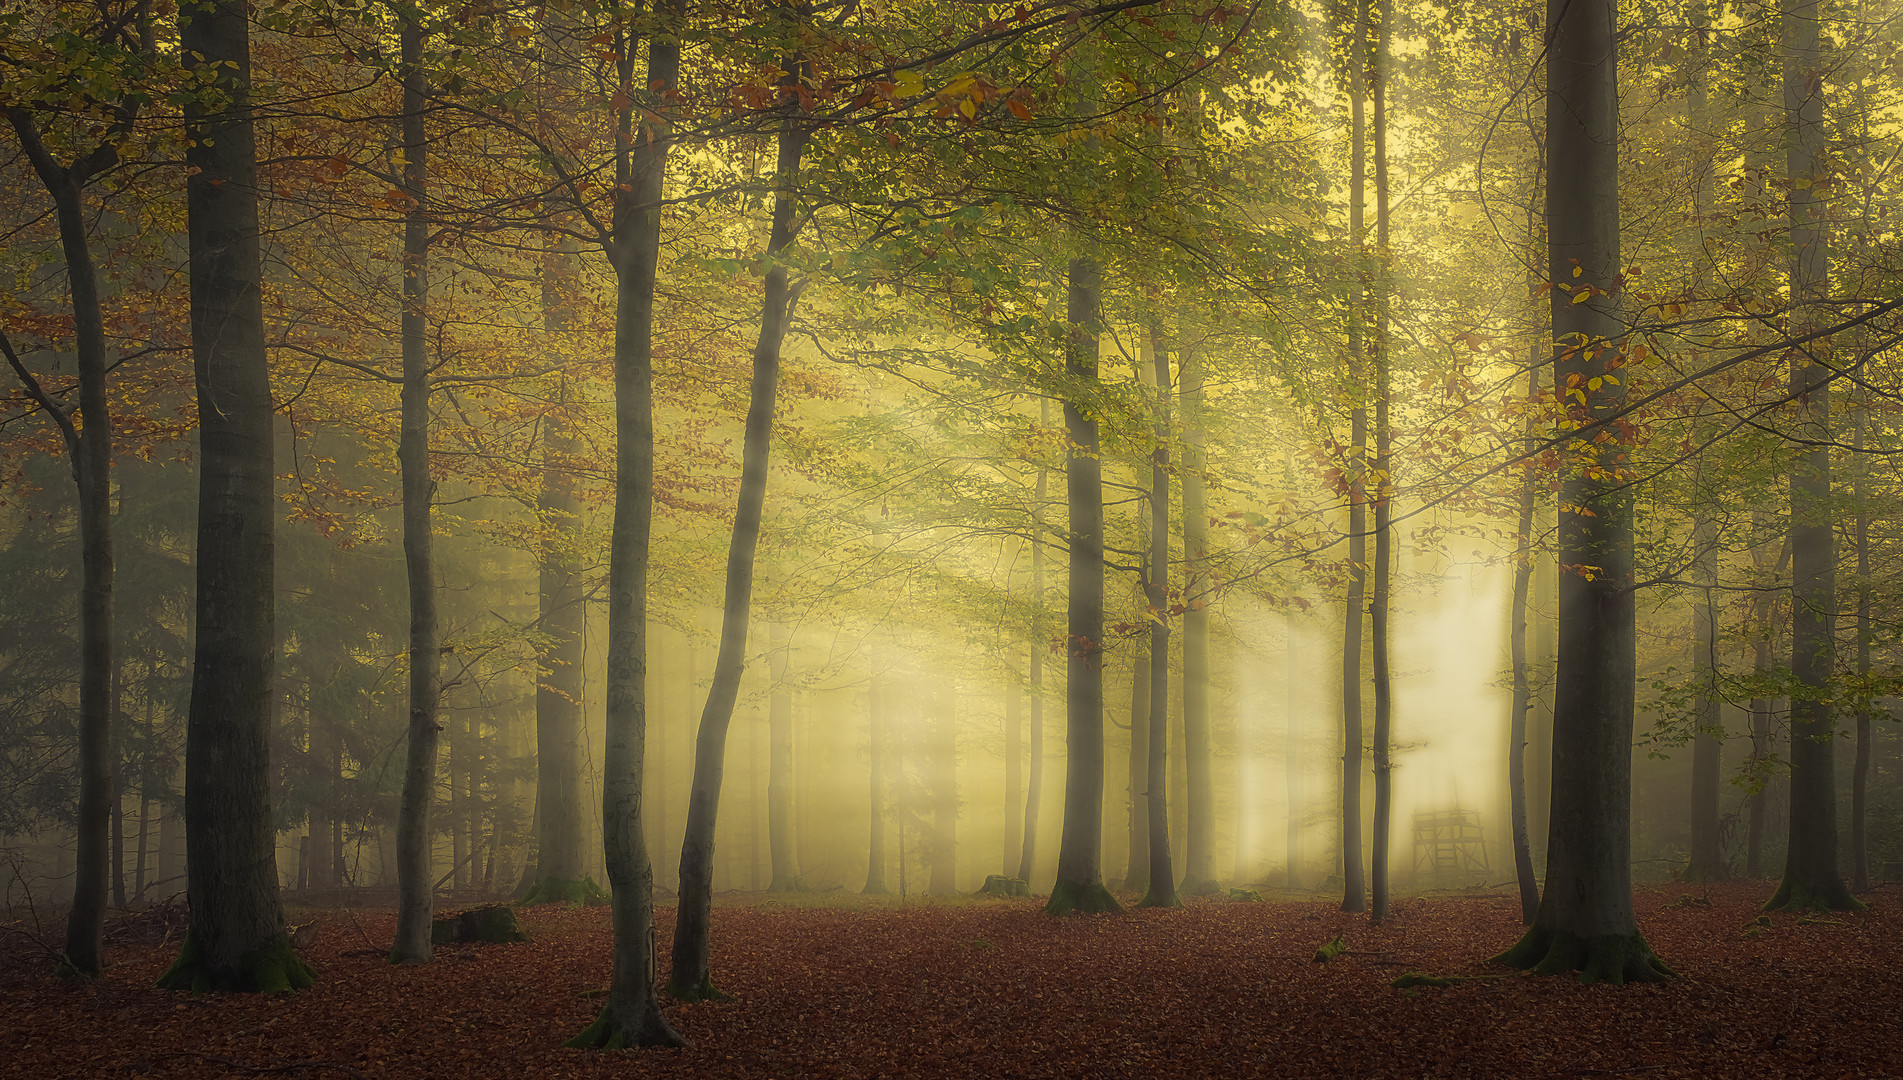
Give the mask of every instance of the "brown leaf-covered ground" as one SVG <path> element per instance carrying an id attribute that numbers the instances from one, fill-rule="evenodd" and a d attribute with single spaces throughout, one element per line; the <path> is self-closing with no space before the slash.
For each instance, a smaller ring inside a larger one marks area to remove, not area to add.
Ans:
<path id="1" fill-rule="evenodd" d="M 12 934 L 0 956 L 0 1077 L 518 1077 L 542 1080 L 571 1077 L 1421 1077 L 1856 1077 L 1903 1076 L 1903 890 L 1876 889 L 1867 912 L 1814 922 L 1776 914 L 1769 929 L 1746 938 L 1769 883 L 1712 886 L 1709 906 L 1676 903 L 1686 886 L 1645 889 L 1637 898 L 1642 931 L 1682 977 L 1665 985 L 1580 987 L 1572 979 L 1513 976 L 1483 961 L 1517 939 L 1517 902 L 1503 895 L 1401 899 L 1392 925 L 1377 929 L 1325 902 L 1194 901 L 1183 910 L 1049 920 L 1034 901 L 987 900 L 909 907 L 753 899 L 714 912 L 715 979 L 734 1000 L 668 1008 L 691 1049 L 584 1053 L 558 1046 L 592 1019 L 610 968 L 607 910 L 543 907 L 521 913 L 534 944 L 444 947 L 429 967 L 391 967 L 376 955 L 348 955 L 389 939 L 395 919 L 384 912 L 324 912 L 309 956 L 321 973 L 318 987 L 286 996 L 197 996 L 151 989 L 177 945 L 124 943 L 100 985 L 58 982 L 43 955 Z M 1388 983 L 1406 970 L 1499 977 L 1404 993 Z M 1352 954 L 1322 966 L 1311 962 L 1317 946 L 1344 932 Z M 666 942 L 673 912 L 662 908 L 660 934 Z"/>

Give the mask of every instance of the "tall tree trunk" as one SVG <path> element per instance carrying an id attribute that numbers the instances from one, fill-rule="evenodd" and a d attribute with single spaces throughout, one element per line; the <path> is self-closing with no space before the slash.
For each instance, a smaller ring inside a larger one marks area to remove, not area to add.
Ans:
<path id="1" fill-rule="evenodd" d="M 1746 876 L 1755 879 L 1764 875 L 1763 856 L 1766 837 L 1766 791 L 1771 777 L 1769 765 L 1773 749 L 1773 724 L 1774 699 L 1754 695 L 1749 704 L 1751 748 L 1747 768 L 1753 780 L 1753 789 L 1748 800 L 1746 859 Z M 1779 590 L 1775 586 L 1787 568 L 1791 550 L 1788 532 L 1774 566 L 1767 564 L 1762 544 L 1752 548 L 1757 593 L 1751 604 L 1750 626 L 1754 684 L 1761 687 L 1770 677 L 1771 652 L 1776 630 L 1772 623 L 1772 615 Z M 1753 535 L 1762 535 L 1768 525 L 1766 513 L 1753 514 Z"/>
<path id="2" fill-rule="evenodd" d="M 203 69 L 224 94 L 214 109 L 187 104 L 187 201 L 191 291 L 190 313 L 200 426 L 195 643 L 186 755 L 186 831 L 190 920 L 179 958 L 158 984 L 163 988 L 268 992 L 309 986 L 315 973 L 290 947 L 278 894 L 269 753 L 275 643 L 273 577 L 273 409 L 262 317 L 255 145 L 249 98 L 250 64 L 246 6 L 237 0 L 209 0 L 180 9 L 179 45 L 188 68 Z"/>
<path id="3" fill-rule="evenodd" d="M 610 885 L 614 951 L 608 1001 L 595 1021 L 565 1044 L 572 1047 L 679 1046 L 685 1042 L 662 1015 L 657 988 L 658 959 L 653 918 L 653 873 L 643 823 L 643 785 L 647 738 L 648 584 L 654 485 L 653 376 L 654 314 L 666 162 L 673 138 L 668 100 L 679 75 L 680 45 L 667 24 L 649 37 L 647 77 L 637 86 L 634 75 L 635 42 L 618 16 L 612 29 L 617 56 L 617 97 L 628 104 L 616 111 L 618 152 L 612 232 L 607 250 L 616 280 L 615 385 L 616 456 L 615 511 L 610 539 L 602 808 L 603 866 Z M 674 24 L 684 17 L 684 0 L 661 0 L 654 13 Z"/>
<path id="4" fill-rule="evenodd" d="M 1851 889 L 1865 892 L 1871 887 L 1867 839 L 1868 790 L 1872 763 L 1872 729 L 1869 705 L 1860 701 L 1855 718 L 1856 749 L 1853 770 L 1850 833 Z M 1859 454 L 1854 473 L 1853 497 L 1856 507 L 1854 538 L 1857 564 L 1856 651 L 1856 671 L 1859 685 L 1867 685 L 1871 658 L 1872 611 L 1870 581 L 1870 523 L 1867 507 L 1867 466 Z M 1869 398 L 1859 395 L 1855 416 L 1853 446 L 1859 451 L 1864 450 Z"/>
<path id="5" fill-rule="evenodd" d="M 1147 756 L 1144 790 L 1148 831 L 1148 886 L 1139 907 L 1180 907 L 1171 858 L 1168 811 L 1167 723 L 1169 695 L 1169 465 L 1170 411 L 1168 405 L 1171 381 L 1166 350 L 1158 349 L 1155 330 L 1150 330 L 1142 347 L 1153 363 L 1156 395 L 1151 478 L 1147 501 L 1150 512 L 1150 531 L 1144 586 L 1149 638 L 1149 684 Z"/>
<path id="6" fill-rule="evenodd" d="M 721 995 L 711 979 L 708 949 L 715 830 L 727 733 L 744 668 L 754 565 L 764 501 L 783 334 L 796 293 L 789 287 L 787 270 L 776 258 L 796 234 L 796 195 L 792 187 L 809 134 L 790 114 L 779 129 L 760 332 L 754 353 L 749 409 L 744 429 L 742 473 L 727 564 L 721 637 L 714 675 L 697 734 L 693 780 L 680 865 L 680 887 L 669 989 L 677 999 L 691 1002 Z M 807 67 L 803 59 L 788 58 L 785 69 L 796 72 Z"/>
<path id="7" fill-rule="evenodd" d="M 398 454 L 401 474 L 403 542 L 410 608 L 407 755 L 397 827 L 399 900 L 396 934 L 389 958 L 392 963 L 426 963 L 432 958 L 431 925 L 433 920 L 432 809 L 441 726 L 439 722 L 440 668 L 431 513 L 434 486 L 429 467 L 430 366 L 427 352 L 428 248 L 426 145 L 423 113 L 427 91 L 422 68 L 423 30 L 411 21 L 402 27 L 404 192 L 408 201 L 404 224 L 403 269 L 401 427 Z M 451 815 L 455 817 L 455 768 L 451 759 Z M 461 874 L 462 851 L 455 851 L 457 874 Z"/>
<path id="8" fill-rule="evenodd" d="M 1130 727 L 1131 739 L 1127 770 L 1128 800 L 1128 865 L 1122 888 L 1127 891 L 1148 892 L 1151 863 L 1148 783 L 1151 700 L 1151 662 L 1148 654 L 1132 654 Z M 1155 541 L 1147 520 L 1142 531 L 1146 548 Z"/>
<path id="9" fill-rule="evenodd" d="M 1362 646 L 1367 562 L 1366 518 L 1367 423 L 1363 326 L 1367 261 L 1364 254 L 1366 165 L 1364 97 L 1369 0 L 1357 0 L 1350 52 L 1349 96 L 1351 104 L 1349 218 L 1351 279 L 1347 334 L 1348 392 L 1351 399 L 1350 438 L 1342 471 L 1347 474 L 1349 575 L 1344 602 L 1342 689 L 1343 747 L 1340 827 L 1343 893 L 1340 909 L 1346 912 L 1366 911 L 1366 883 L 1363 870 L 1361 808 L 1362 752 Z"/>
<path id="10" fill-rule="evenodd" d="M 139 790 L 138 836 L 136 843 L 136 862 L 133 894 L 135 902 L 144 899 L 148 879 L 150 822 L 153 803 L 151 792 L 153 782 L 154 706 L 151 681 L 148 677 L 143 696 L 142 748 Z"/>
<path id="11" fill-rule="evenodd" d="M 771 872 L 768 891 L 792 891 L 802 888 L 797 857 L 794 847 L 793 794 L 793 714 L 791 689 L 786 681 L 790 646 L 785 626 L 777 623 L 774 627 L 773 691 L 769 707 L 769 771 L 767 801 Z"/>
<path id="12" fill-rule="evenodd" d="M 1285 886 L 1292 890 L 1302 888 L 1301 857 L 1301 820 L 1303 805 L 1302 780 L 1302 756 L 1300 752 L 1299 727 L 1294 691 L 1297 682 L 1299 666 L 1293 606 L 1286 611 L 1285 734 L 1285 796 L 1286 800 L 1285 873 Z"/>
<path id="13" fill-rule="evenodd" d="M 1392 809 L 1392 686 L 1390 656 L 1390 615 L 1393 568 L 1392 503 L 1393 498 L 1389 321 L 1392 253 L 1390 247 L 1386 99 L 1390 16 L 1388 0 L 1377 0 L 1376 52 L 1368 77 L 1373 104 L 1373 140 L 1376 205 L 1376 277 L 1373 318 L 1373 354 L 1375 414 L 1374 446 L 1374 558 L 1370 621 L 1374 710 L 1373 738 L 1372 923 L 1379 924 L 1387 919 L 1390 904 L 1389 849 Z"/>
<path id="14" fill-rule="evenodd" d="M 80 690 L 77 757 L 76 856 L 73 897 L 59 970 L 91 979 L 103 971 L 103 930 L 108 887 L 111 806 L 114 798 L 112 720 L 116 666 L 113 633 L 114 560 L 111 529 L 112 422 L 107 395 L 107 346 L 97 273 L 89 248 L 82 194 L 88 181 L 117 162 L 116 150 L 106 143 L 62 167 L 45 148 L 34 118 L 22 108 L 5 109 L 36 174 L 53 200 L 73 312 L 76 364 L 79 383 L 78 426 L 28 372 L 2 333 L 0 345 L 27 389 L 61 429 L 76 488 L 81 561 L 80 610 Z"/>
<path id="15" fill-rule="evenodd" d="M 1044 587 L 1043 507 L 1047 497 L 1048 469 L 1039 467 L 1034 490 L 1033 530 L 1034 536 L 1031 549 L 1032 605 L 1030 644 L 1028 650 L 1029 692 L 1028 775 L 1026 780 L 1023 837 L 1017 876 L 1029 884 L 1035 870 L 1044 765 L 1043 731 L 1045 693 L 1043 683 L 1045 641 L 1043 637 Z M 1040 403 L 1040 427 L 1048 426 L 1048 399 Z"/>
<path id="16" fill-rule="evenodd" d="M 948 680 L 938 691 L 936 714 L 931 724 L 932 746 L 928 756 L 933 804 L 933 826 L 927 894 L 933 896 L 952 896 L 958 891 L 956 880 L 956 823 L 958 806 L 956 788 L 956 684 Z"/>
<path id="17" fill-rule="evenodd" d="M 1799 406 L 1798 435 L 1808 442 L 1797 454 L 1790 476 L 1792 584 L 1792 672 L 1789 839 L 1785 875 L 1765 908 L 1772 910 L 1856 910 L 1864 907 L 1846 888 L 1839 865 L 1834 744 L 1836 727 L 1830 684 L 1835 660 L 1835 546 L 1831 507 L 1829 391 L 1824 341 L 1792 350 L 1790 381 Z M 1822 322 L 1820 306 L 1829 292 L 1829 257 L 1825 207 L 1816 187 L 1828 177 L 1823 126 L 1824 71 L 1819 29 L 1822 10 L 1818 0 L 1801 0 L 1783 15 L 1785 112 L 1789 132 L 1787 166 L 1791 267 L 1792 332 L 1803 335 Z"/>
<path id="18" fill-rule="evenodd" d="M 532 870 L 525 874 L 521 904 L 589 902 L 599 896 L 598 887 L 589 879 L 581 752 L 585 687 L 584 648 L 586 605 L 579 539 L 581 507 L 574 474 L 575 440 L 570 430 L 571 388 L 566 375 L 558 375 L 555 408 L 545 416 L 541 443 L 541 487 L 535 509 L 542 534 L 537 545 L 538 625 L 547 642 L 538 650 L 535 707 L 536 808 L 534 822 L 536 856 Z M 551 243 L 544 253 L 540 272 L 544 331 L 557 335 L 573 332 L 575 295 L 579 287 L 576 243 L 566 236 Z"/>
<path id="19" fill-rule="evenodd" d="M 1188 603 L 1182 618 L 1182 717 L 1186 773 L 1186 815 L 1185 876 L 1181 890 L 1192 895 L 1206 895 L 1218 890 L 1215 869 L 1214 756 L 1208 706 L 1210 615 L 1204 594 L 1208 588 L 1203 568 L 1207 553 L 1207 518 L 1204 477 L 1206 468 L 1202 357 L 1199 350 L 1184 347 L 1180 363 L 1180 388 L 1184 426 L 1182 464 L 1182 516 L 1184 573 L 1183 590 Z M 1168 391 L 1166 354 L 1158 365 L 1163 393 Z"/>
<path id="20" fill-rule="evenodd" d="M 1532 925 L 1540 902 L 1539 884 L 1534 867 L 1529 839 L 1526 772 L 1528 714 L 1533 705 L 1531 675 L 1527 653 L 1527 613 L 1533 568 L 1532 539 L 1536 501 L 1534 462 L 1527 461 L 1519 495 L 1510 633 L 1513 685 L 1509 721 L 1508 760 L 1509 797 L 1513 851 L 1523 925 Z M 1534 444 L 1537 430 L 1540 358 L 1536 355 L 1528 369 L 1527 416 L 1524 426 L 1528 453 Z"/>
<path id="21" fill-rule="evenodd" d="M 889 738 L 885 713 L 885 690 L 881 677 L 875 673 L 868 684 L 868 728 L 870 808 L 870 829 L 867 879 L 862 894 L 884 896 L 890 893 L 886 883 L 885 816 L 890 788 L 887 772 L 887 753 Z"/>
<path id="22" fill-rule="evenodd" d="M 1001 874 L 1008 877 L 1013 875 L 1021 860 L 1023 801 L 1023 689 L 1016 679 L 1016 673 L 1008 671 L 1005 687 L 1005 779 Z"/>
<path id="23" fill-rule="evenodd" d="M 1103 617 L 1103 512 L 1101 467 L 1096 409 L 1087 399 L 1097 383 L 1102 269 L 1094 257 L 1082 254 L 1069 260 L 1066 319 L 1069 329 L 1066 370 L 1071 387 L 1062 406 L 1070 449 L 1065 470 L 1068 501 L 1068 590 L 1066 688 L 1067 763 L 1063 820 L 1055 884 L 1045 910 L 1052 915 L 1121 910 L 1101 879 L 1101 843 L 1104 764 L 1102 649 Z"/>
<path id="24" fill-rule="evenodd" d="M 1559 632 L 1547 886 L 1533 924 L 1518 944 L 1497 959 L 1547 974 L 1577 970 L 1582 982 L 1652 981 L 1670 975 L 1637 931 L 1630 886 L 1630 761 L 1636 672 L 1631 499 L 1624 486 L 1625 451 L 1620 441 L 1578 440 L 1567 445 L 1558 540 L 1559 582 Z M 1549 0 L 1547 8 L 1547 274 L 1551 289 L 1556 384 L 1583 391 L 1585 403 L 1569 409 L 1569 421 L 1585 425 L 1618 409 L 1625 401 L 1624 386 L 1602 378 L 1615 370 L 1622 324 L 1615 291 L 1620 271 L 1616 5 L 1610 0 Z"/>

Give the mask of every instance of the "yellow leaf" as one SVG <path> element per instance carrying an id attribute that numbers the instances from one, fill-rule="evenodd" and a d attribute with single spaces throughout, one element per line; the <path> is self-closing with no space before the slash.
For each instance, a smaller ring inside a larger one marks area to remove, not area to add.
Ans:
<path id="1" fill-rule="evenodd" d="M 962 115 L 968 120 L 974 119 L 978 108 L 976 101 L 971 98 L 965 98 L 959 104 L 958 108 Z"/>
<path id="2" fill-rule="evenodd" d="M 911 69 L 906 69 L 894 73 L 893 81 L 899 93 L 903 96 L 911 97 L 921 94 L 924 89 L 924 78 L 918 71 Z"/>
<path id="3" fill-rule="evenodd" d="M 1571 272 L 1571 276 L 1575 278 L 1582 276 L 1583 272 L 1583 268 L 1579 266 L 1574 266 Z"/>
<path id="4" fill-rule="evenodd" d="M 1589 299 L 1592 295 L 1590 291 L 1582 291 L 1573 296 L 1571 303 L 1576 304 L 1581 303 Z"/>

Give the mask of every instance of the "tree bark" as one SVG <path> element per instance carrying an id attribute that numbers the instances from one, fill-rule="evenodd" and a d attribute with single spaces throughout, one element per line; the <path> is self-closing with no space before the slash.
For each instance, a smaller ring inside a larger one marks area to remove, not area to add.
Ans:
<path id="1" fill-rule="evenodd" d="M 1855 717 L 1856 749 L 1853 769 L 1850 831 L 1851 887 L 1854 891 L 1866 891 L 1871 887 L 1867 838 L 1867 817 L 1872 756 L 1872 728 L 1868 703 L 1860 702 Z M 1872 607 L 1870 581 L 1870 521 L 1867 508 L 1867 467 L 1860 455 L 1854 469 L 1853 500 L 1857 508 L 1854 531 L 1857 566 L 1856 649 L 1856 671 L 1859 685 L 1867 686 L 1871 660 Z M 1865 447 L 1865 426 L 1868 414 L 1868 398 L 1859 394 L 1855 416 L 1853 445 L 1859 452 Z"/>
<path id="2" fill-rule="evenodd" d="M 1043 507 L 1047 496 L 1048 470 L 1039 467 L 1034 492 L 1033 527 L 1034 537 L 1031 548 L 1032 605 L 1031 640 L 1028 650 L 1029 688 L 1028 775 L 1026 780 L 1023 837 L 1017 877 L 1029 883 L 1035 870 L 1044 765 L 1044 691 L 1043 682 L 1045 641 L 1043 637 L 1044 577 Z M 1048 399 L 1040 403 L 1040 425 L 1048 425 L 1048 403 Z"/>
<path id="3" fill-rule="evenodd" d="M 117 162 L 112 145 L 104 144 L 62 167 L 44 147 L 36 120 L 22 108 L 5 109 L 35 172 L 53 200 L 74 319 L 75 355 L 79 386 L 78 425 L 42 390 L 6 342 L 6 355 L 32 395 L 58 424 L 69 456 L 76 492 L 81 554 L 80 613 L 80 690 L 77 757 L 76 856 L 73 897 L 59 969 L 87 978 L 99 978 L 103 969 L 103 930 L 109 878 L 109 830 L 114 796 L 112 720 L 116 664 L 113 637 L 114 560 L 111 527 L 112 422 L 107 395 L 107 345 L 97 273 L 88 242 L 82 193 L 92 178 Z"/>
<path id="4" fill-rule="evenodd" d="M 1147 500 L 1151 516 L 1144 588 L 1148 611 L 1149 663 L 1146 756 L 1144 799 L 1147 812 L 1148 886 L 1139 907 L 1181 907 L 1172 866 L 1168 813 L 1167 723 L 1169 694 L 1169 496 L 1170 378 L 1167 351 L 1158 348 L 1154 331 L 1145 336 L 1144 350 L 1153 359 L 1156 397 L 1151 479 Z M 1188 689 L 1185 685 L 1185 708 L 1187 712 Z"/>
<path id="5" fill-rule="evenodd" d="M 767 804 L 771 872 L 768 891 L 794 891 L 802 888 L 797 857 L 794 847 L 793 794 L 793 714 L 791 688 L 786 681 L 790 646 L 785 626 L 776 624 L 773 630 L 774 648 L 772 667 L 774 688 L 769 702 L 769 750 Z"/>
<path id="6" fill-rule="evenodd" d="M 200 428 L 195 640 L 186 754 L 186 831 L 190 920 L 178 960 L 159 982 L 161 988 L 268 992 L 309 986 L 315 974 L 290 948 L 278 894 L 269 749 L 274 682 L 273 409 L 262 317 L 255 144 L 249 98 L 250 63 L 246 7 L 237 0 L 209 0 L 180 9 L 179 45 L 187 67 L 205 71 L 225 95 L 215 108 L 187 104 L 187 208 L 191 292 L 190 313 Z"/>
<path id="7" fill-rule="evenodd" d="M 1342 912 L 1361 912 L 1367 909 L 1361 840 L 1362 720 L 1362 643 L 1367 563 L 1366 519 L 1367 413 L 1365 403 L 1365 364 L 1362 325 L 1365 303 L 1365 260 L 1364 253 L 1366 165 L 1364 96 L 1369 0 L 1358 0 L 1350 50 L 1349 96 L 1351 104 L 1349 218 L 1351 279 L 1347 334 L 1348 392 L 1351 397 L 1350 441 L 1342 471 L 1347 474 L 1349 579 L 1344 600 L 1342 684 L 1343 752 L 1341 806 Z"/>
<path id="8" fill-rule="evenodd" d="M 614 27 L 619 98 L 629 103 L 616 114 L 618 146 L 612 237 L 606 248 L 616 277 L 615 381 L 616 460 L 615 509 L 610 541 L 602 806 L 603 865 L 609 881 L 614 942 L 613 967 L 607 1003 L 595 1021 L 565 1044 L 572 1047 L 681 1046 L 686 1041 L 666 1022 L 659 1005 L 653 909 L 653 871 L 642 820 L 647 732 L 648 586 L 654 486 L 653 370 L 655 302 L 666 162 L 673 140 L 667 97 L 679 75 L 680 42 L 671 32 L 684 15 L 683 0 L 663 0 L 654 10 L 667 20 L 649 36 L 646 80 L 637 87 L 634 76 L 634 42 L 619 17 Z M 644 102 L 637 123 L 634 102 Z"/>
<path id="9" fill-rule="evenodd" d="M 1374 558 L 1370 621 L 1374 710 L 1373 739 L 1372 922 L 1377 925 L 1387 920 L 1390 904 L 1389 849 L 1392 809 L 1392 685 L 1390 655 L 1390 617 L 1393 553 L 1391 520 L 1393 499 L 1389 325 L 1391 266 L 1387 156 L 1386 86 L 1388 74 L 1389 0 L 1376 0 L 1376 56 L 1367 77 L 1373 102 L 1373 139 L 1376 204 L 1376 247 L 1373 354 L 1375 415 L 1374 434 Z"/>
<path id="10" fill-rule="evenodd" d="M 1848 891 L 1839 866 L 1834 742 L 1836 727 L 1830 683 L 1835 663 L 1835 546 L 1831 507 L 1829 388 L 1824 342 L 1792 350 L 1790 383 L 1798 402 L 1798 436 L 1805 440 L 1790 474 L 1792 587 L 1792 672 L 1789 841 L 1785 873 L 1766 910 L 1856 910 L 1864 907 Z M 1792 331 L 1801 334 L 1819 325 L 1818 305 L 1828 296 L 1829 257 L 1825 207 L 1816 184 L 1828 178 L 1823 125 L 1823 65 L 1819 29 L 1821 8 L 1817 0 L 1801 0 L 1783 14 L 1785 111 L 1788 130 L 1789 230 L 1791 242 L 1790 289 L 1793 308 Z"/>
<path id="11" fill-rule="evenodd" d="M 1069 330 L 1066 370 L 1071 386 L 1062 406 L 1070 448 L 1065 469 L 1068 501 L 1068 609 L 1065 645 L 1067 761 L 1064 809 L 1056 878 L 1046 909 L 1052 915 L 1121 910 L 1102 881 L 1101 843 L 1104 764 L 1102 635 L 1103 631 L 1103 515 L 1100 449 L 1095 408 L 1087 399 L 1097 385 L 1102 268 L 1094 257 L 1082 254 L 1069 260 L 1066 317 Z"/>
<path id="12" fill-rule="evenodd" d="M 1508 772 L 1512 841 L 1523 925 L 1532 925 L 1540 902 L 1540 890 L 1532 859 L 1528 827 L 1526 770 L 1528 714 L 1533 704 L 1527 648 L 1528 624 L 1527 613 L 1533 568 L 1532 536 L 1536 503 L 1535 474 L 1530 460 L 1522 482 L 1517 521 L 1510 636 L 1513 683 L 1509 722 Z M 1526 444 L 1530 449 L 1536 437 L 1540 361 L 1537 355 L 1528 370 Z"/>
<path id="13" fill-rule="evenodd" d="M 1022 843 L 1023 789 L 1023 689 L 1018 682 L 1014 671 L 1007 671 L 1005 688 L 1005 782 L 1001 874 L 1008 877 L 1013 875 L 1021 860 Z"/>
<path id="14" fill-rule="evenodd" d="M 1670 975 L 1636 928 L 1630 885 L 1630 754 L 1634 709 L 1635 649 L 1631 499 L 1624 489 L 1625 449 L 1617 439 L 1601 443 L 1572 442 L 1566 448 L 1559 528 L 1559 632 L 1547 886 L 1533 924 L 1519 943 L 1496 959 L 1512 966 L 1544 973 L 1577 971 L 1582 982 L 1654 981 Z M 1547 192 L 1548 264 L 1555 350 L 1555 385 L 1571 395 L 1568 420 L 1586 424 L 1624 404 L 1624 382 L 1613 384 L 1622 325 L 1615 291 L 1620 271 L 1616 5 L 1610 0 L 1548 0 Z"/>
<path id="15" fill-rule="evenodd" d="M 1210 615 L 1204 594 L 1209 584 L 1202 577 L 1207 551 L 1207 525 L 1203 415 L 1204 391 L 1201 357 L 1197 349 L 1184 348 L 1180 365 L 1184 447 L 1182 457 L 1182 515 L 1184 574 L 1182 589 L 1187 608 L 1182 617 L 1182 700 L 1186 774 L 1186 818 L 1185 875 L 1181 891 L 1195 896 L 1217 892 L 1215 866 L 1214 756 L 1208 706 Z M 1158 363 L 1160 384 L 1167 393 L 1167 355 Z"/>
<path id="16" fill-rule="evenodd" d="M 694 772 L 680 866 L 680 894 L 674 937 L 670 990 L 678 1000 L 692 1001 L 721 996 L 711 979 L 708 949 L 715 830 L 726 740 L 744 666 L 754 566 L 766 487 L 782 342 L 793 298 L 786 269 L 776 258 L 796 234 L 796 194 L 792 187 L 810 133 L 789 114 L 779 128 L 760 332 L 754 353 L 750 400 L 743 438 L 743 467 L 727 564 L 721 636 L 713 679 L 697 733 Z M 805 68 L 803 59 L 787 59 L 789 72 Z"/>
<path id="17" fill-rule="evenodd" d="M 1133 654 L 1132 662 L 1130 725 L 1131 740 L 1127 771 L 1128 799 L 1128 865 L 1122 888 L 1127 891 L 1148 892 L 1151 863 L 1148 794 L 1149 745 L 1151 729 L 1151 660 L 1147 654 Z M 1147 521 L 1143 530 L 1146 549 L 1154 540 Z"/>
<path id="18" fill-rule="evenodd" d="M 427 146 L 424 133 L 425 79 L 422 67 L 423 31 L 415 22 L 405 22 L 401 31 L 403 106 L 402 130 L 405 197 L 403 267 L 401 426 L 398 453 L 401 477 L 403 545 L 410 607 L 407 754 L 397 826 L 399 899 L 395 940 L 388 959 L 393 963 L 427 963 L 432 957 L 433 885 L 431 817 L 439 744 L 440 665 L 431 512 L 434 489 L 429 460 L 430 367 L 426 343 L 428 293 Z M 455 829 L 455 767 L 451 762 L 451 813 Z M 457 875 L 462 873 L 462 851 L 455 851 Z"/>

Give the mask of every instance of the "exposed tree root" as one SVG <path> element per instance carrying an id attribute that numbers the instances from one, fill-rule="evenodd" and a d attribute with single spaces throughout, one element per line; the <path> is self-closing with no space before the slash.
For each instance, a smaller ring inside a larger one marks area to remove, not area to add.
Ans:
<path id="1" fill-rule="evenodd" d="M 517 905 L 525 907 L 551 903 L 564 903 L 574 907 L 605 905 L 612 899 L 592 878 L 566 879 L 549 877 L 538 880 L 523 896 Z"/>
<path id="2" fill-rule="evenodd" d="M 1493 962 L 1543 975 L 1577 972 L 1580 983 L 1604 983 L 1619 985 L 1630 982 L 1659 982 L 1674 977 L 1674 973 L 1652 951 L 1640 933 L 1587 938 L 1534 925 L 1514 947 L 1493 958 Z"/>
<path id="3" fill-rule="evenodd" d="M 689 985 L 670 979 L 668 986 L 668 993 L 679 1002 L 720 1001 L 731 1000 L 731 996 L 713 984 L 710 975 L 704 976 L 698 984 Z"/>
<path id="4" fill-rule="evenodd" d="M 1121 913 L 1123 908 L 1105 886 L 1100 883 L 1093 883 L 1087 886 L 1060 880 L 1053 886 L 1053 891 L 1045 909 L 1046 915 L 1059 916 L 1075 914 Z"/>
<path id="5" fill-rule="evenodd" d="M 684 1047 L 688 1044 L 666 1021 L 656 1004 L 650 1001 L 646 1008 L 638 1009 L 639 1017 L 618 1018 L 616 1005 L 610 1002 L 589 1026 L 562 1044 L 568 1048 L 612 1050 L 636 1047 Z"/>
<path id="6" fill-rule="evenodd" d="M 1765 911 L 1862 911 L 1867 906 L 1853 896 L 1841 877 L 1831 873 L 1822 881 L 1800 881 L 1787 871 L 1773 895 L 1761 908 Z"/>
<path id="7" fill-rule="evenodd" d="M 287 934 L 281 931 L 268 941 L 244 954 L 236 966 L 228 969 L 215 968 L 206 962 L 193 935 L 188 931 L 177 960 L 155 985 L 161 989 L 189 990 L 194 993 L 212 992 L 273 993 L 307 988 L 315 983 L 315 970 L 294 952 Z"/>

